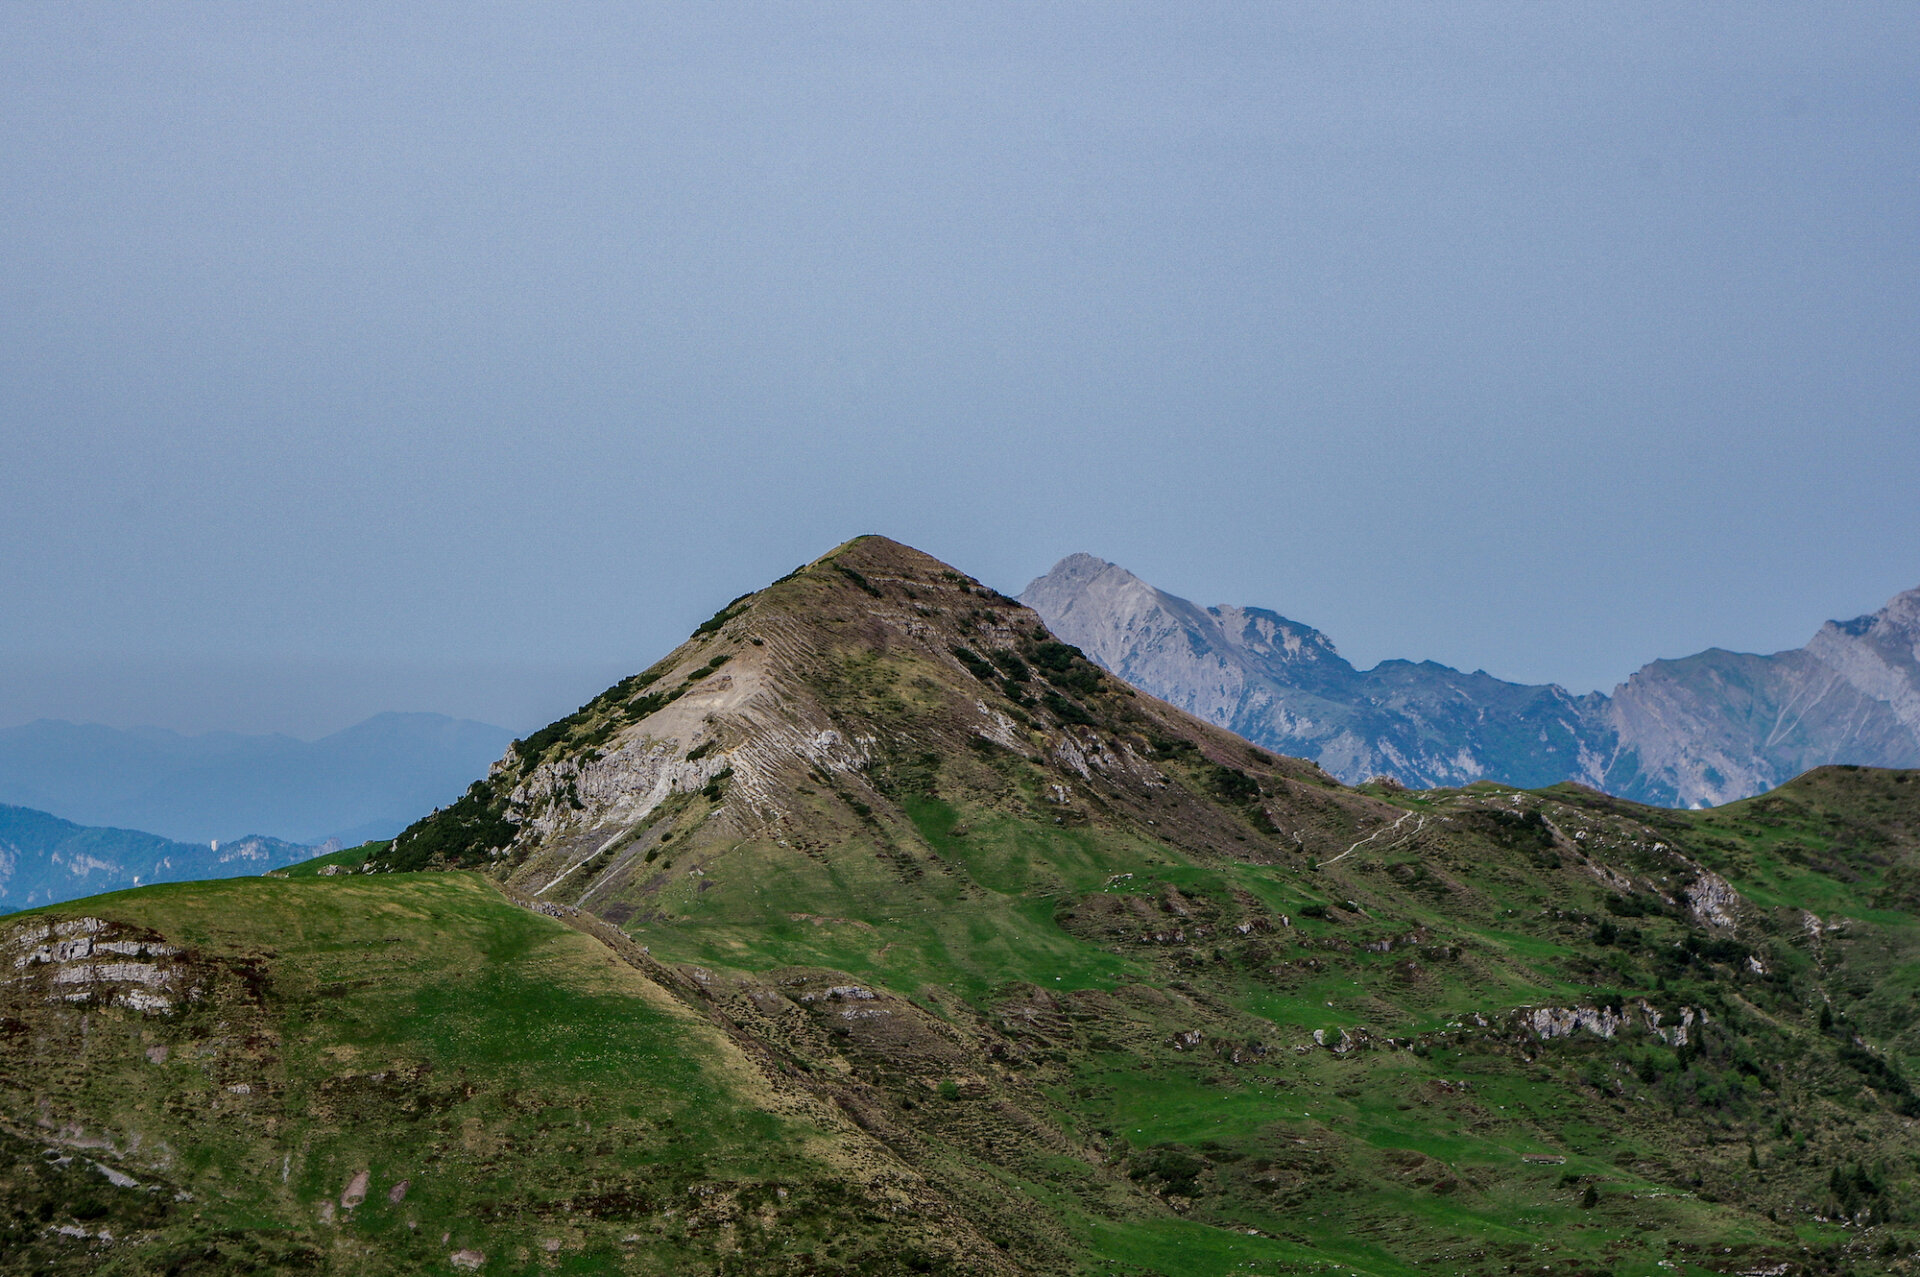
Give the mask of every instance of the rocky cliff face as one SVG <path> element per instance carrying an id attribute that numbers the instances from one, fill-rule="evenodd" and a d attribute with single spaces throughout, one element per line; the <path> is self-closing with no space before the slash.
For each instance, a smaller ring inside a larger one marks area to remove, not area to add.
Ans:
<path id="1" fill-rule="evenodd" d="M 1272 749 L 1312 758 L 1349 784 L 1383 773 L 1420 787 L 1460 784 L 1491 776 L 1522 785 L 1543 785 L 1591 773 L 1597 762 L 1614 756 L 1600 697 L 1575 697 L 1557 686 L 1528 687 L 1435 664 L 1389 661 L 1367 671 L 1356 670 L 1321 632 L 1262 609 L 1228 607 L 1202 608 L 1154 588 L 1120 568 L 1082 553 L 1064 560 L 1021 595 L 1056 633 L 1132 683 Z"/>
<path id="2" fill-rule="evenodd" d="M 1765 791 L 1812 767 L 1835 762 L 1909 768 L 1920 761 L 1920 589 L 1900 594 L 1880 611 L 1847 622 L 1827 622 L 1805 647 L 1766 656 L 1713 649 L 1684 659 L 1650 663 L 1615 690 L 1605 714 L 1621 746 L 1617 760 L 1594 781 L 1624 794 L 1670 805 L 1717 804 Z"/>
<path id="3" fill-rule="evenodd" d="M 1646 666 L 1610 695 L 1574 696 L 1558 686 L 1526 686 L 1426 662 L 1389 661 L 1362 672 L 1343 660 L 1324 634 L 1261 608 L 1197 607 L 1091 555 L 1065 558 L 1021 596 L 1055 632 L 1128 681 L 1269 748 L 1312 758 L 1350 784 L 1381 773 L 1421 788 L 1487 779 L 1533 787 L 1571 778 L 1637 800 L 1675 806 L 1713 805 L 1761 792 L 1827 762 L 1909 767 L 1920 761 L 1920 589 L 1899 596 L 1877 614 L 1824 626 L 1805 648 L 1767 656 L 1711 651 Z"/>

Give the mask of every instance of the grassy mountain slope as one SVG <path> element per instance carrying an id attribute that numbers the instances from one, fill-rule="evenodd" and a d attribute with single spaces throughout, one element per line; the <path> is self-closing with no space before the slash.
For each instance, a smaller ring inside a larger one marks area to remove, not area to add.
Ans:
<path id="1" fill-rule="evenodd" d="M 497 1270 L 518 1271 L 551 1250 L 576 1270 L 689 1271 L 721 1249 L 757 1272 L 784 1272 L 782 1252 L 817 1241 L 830 1226 L 835 1253 L 858 1264 L 880 1238 L 928 1262 L 973 1232 L 843 1117 L 761 1069 L 725 1032 L 668 991 L 678 981 L 620 940 L 528 910 L 471 875 L 256 879 L 155 888 L 92 900 L 80 916 L 18 915 L 6 938 L 8 958 L 55 950 L 6 986 L 6 1076 L 34 1075 L 33 1101 L 10 1085 L 1 1134 L 8 1265 L 95 1271 L 442 1270 L 456 1251 L 477 1251 Z M 56 948 L 80 942 L 92 951 L 72 959 Z M 40 1226 L 72 1215 L 67 1235 Z"/>
<path id="2" fill-rule="evenodd" d="M 1644 808 L 1581 789 L 1352 790 L 1139 694 L 1050 639 L 1031 613 L 924 555 L 867 537 L 728 607 L 671 656 L 516 747 L 462 799 L 386 845 L 334 857 L 334 875 L 144 891 L 87 903 L 86 913 L 229 975 L 87 985 L 89 1003 L 64 1002 L 54 954 L 8 986 L 4 1112 L 18 1146 L 5 1199 L 46 1264 L 154 1271 L 201 1246 L 334 1271 L 409 1271 L 469 1248 L 490 1272 L 1561 1272 L 1907 1271 L 1920 1231 L 1911 1134 L 1920 941 L 1912 916 L 1920 777 L 1828 768 L 1763 797 L 1701 813 Z M 86 1139 L 127 1152 L 134 1132 L 173 1161 L 111 1165 L 195 1194 L 153 1221 L 129 1214 L 174 1199 L 85 1179 Z M 58 1173 L 94 1189 L 114 1243 L 46 1231 L 84 1226 L 38 1178 Z M 243 1101 L 262 1115 L 242 1130 L 211 1119 Z M 349 1212 L 339 1198 L 363 1169 L 368 1196 Z M 12 920 L 28 930 L 73 908 Z"/>

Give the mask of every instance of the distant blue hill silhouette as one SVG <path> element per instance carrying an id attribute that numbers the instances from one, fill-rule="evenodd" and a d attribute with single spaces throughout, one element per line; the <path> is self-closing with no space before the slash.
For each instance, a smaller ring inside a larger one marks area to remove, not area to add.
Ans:
<path id="1" fill-rule="evenodd" d="M 411 821 L 456 797 L 506 750 L 512 733 L 490 725 L 426 713 L 386 713 L 314 742 L 277 735 L 206 734 L 193 737 L 154 728 L 128 729 L 45 720 L 0 730 L 0 800 L 87 825 L 150 831 L 167 839 L 200 844 L 254 833 L 305 845 L 336 838 L 348 845 L 397 832 Z"/>
<path id="2" fill-rule="evenodd" d="M 316 849 L 267 837 L 253 836 L 220 843 L 183 843 L 136 830 L 81 826 L 29 808 L 0 805 L 0 913 L 154 883 L 250 875 L 310 858 Z"/>

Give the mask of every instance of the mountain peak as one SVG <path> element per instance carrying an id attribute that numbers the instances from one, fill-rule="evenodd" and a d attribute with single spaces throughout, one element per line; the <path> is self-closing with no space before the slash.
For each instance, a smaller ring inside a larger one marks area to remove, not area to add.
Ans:
<path id="1" fill-rule="evenodd" d="M 1322 633 L 1267 610 L 1232 607 L 1204 608 L 1155 588 L 1131 572 L 1087 554 L 1075 554 L 1029 585 L 1021 596 L 1064 639 L 1079 646 L 1104 667 L 1201 718 L 1246 733 L 1246 725 L 1235 719 L 1234 709 L 1273 680 L 1277 671 L 1318 682 L 1352 670 Z"/>
<path id="2" fill-rule="evenodd" d="M 356 848 L 266 879 L 129 895 L 11 921 L 0 1067 L 10 1080 L 9 1173 L 0 1198 L 56 1272 L 96 1271 L 108 1222 L 155 1271 L 200 1263 L 211 1239 L 241 1267 L 349 1253 L 369 1272 L 565 1264 L 636 1272 L 937 1273 L 955 1277 L 1106 1271 L 1492 1271 L 1545 1257 L 1561 1271 L 1647 1271 L 1737 1250 L 1741 1270 L 1868 1269 L 1889 1224 L 1812 1249 L 1804 1225 L 1906 1209 L 1902 1166 L 1920 1104 L 1900 1070 L 1911 1015 L 1883 992 L 1915 961 L 1913 776 L 1833 769 L 1726 812 L 1653 812 L 1587 791 L 1343 789 L 1301 762 L 1273 757 L 1103 674 L 1022 606 L 897 543 L 863 538 L 723 607 L 667 658 L 508 749 L 485 781 L 369 859 Z M 1821 1138 L 1805 1158 L 1778 1139 L 1741 1158 L 1727 1132 L 1777 1121 Z M 1170 603 L 1197 626 L 1270 615 Z M 142 1098 L 139 1149 L 126 1137 L 129 1088 Z M 354 871 L 478 866 L 480 875 Z"/>
<path id="3" fill-rule="evenodd" d="M 1047 624 L 1069 641 L 1086 650 L 1103 666 L 1129 678 L 1122 655 L 1141 630 L 1164 631 L 1204 622 L 1197 608 L 1162 592 L 1124 568 L 1083 552 L 1061 559 L 1050 571 L 1027 585 L 1019 600 L 1047 619 Z"/>
<path id="4" fill-rule="evenodd" d="M 1920 586 L 1895 595 L 1879 609 L 1848 620 L 1831 620 L 1823 627 L 1823 631 L 1829 630 L 1857 638 L 1876 632 L 1920 638 Z"/>
<path id="5" fill-rule="evenodd" d="M 746 858 L 785 865 L 809 846 L 865 845 L 904 873 L 929 873 L 938 856 L 919 822 L 927 804 L 975 801 L 1055 824 L 1099 821 L 1146 831 L 1202 854 L 1226 854 L 1248 838 L 1250 796 L 1304 786 L 1322 794 L 1330 782 L 1310 764 L 1272 758 L 1241 740 L 1128 688 L 1050 632 L 1034 611 L 922 552 L 880 536 L 855 539 L 719 611 L 663 661 L 617 684 L 570 716 L 516 743 L 466 797 L 405 832 L 379 862 L 386 867 L 492 864 L 515 885 L 550 900 L 582 904 L 617 920 L 667 907 L 684 875 L 704 876 Z M 1302 829 L 1282 845 L 1271 819 L 1254 822 L 1271 854 L 1296 853 L 1313 839 Z M 1212 767 L 1248 777 L 1225 806 L 1210 794 Z M 1171 775 L 1195 768 L 1193 788 L 1172 783 Z"/>
<path id="6" fill-rule="evenodd" d="M 1084 552 L 1077 552 L 1060 559 L 1040 580 L 1085 580 L 1111 573 L 1116 573 L 1129 580 L 1140 580 L 1131 573 L 1113 563 Z"/>

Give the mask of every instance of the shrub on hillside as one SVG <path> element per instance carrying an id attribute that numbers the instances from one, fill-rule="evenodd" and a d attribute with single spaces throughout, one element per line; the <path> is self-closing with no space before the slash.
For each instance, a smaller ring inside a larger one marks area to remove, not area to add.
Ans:
<path id="1" fill-rule="evenodd" d="M 402 872 L 437 867 L 470 867 L 491 861 L 491 853 L 510 844 L 519 830 L 504 817 L 504 805 L 485 782 L 475 782 L 456 803 L 417 822 L 401 833 L 378 859 L 383 868 Z"/>

